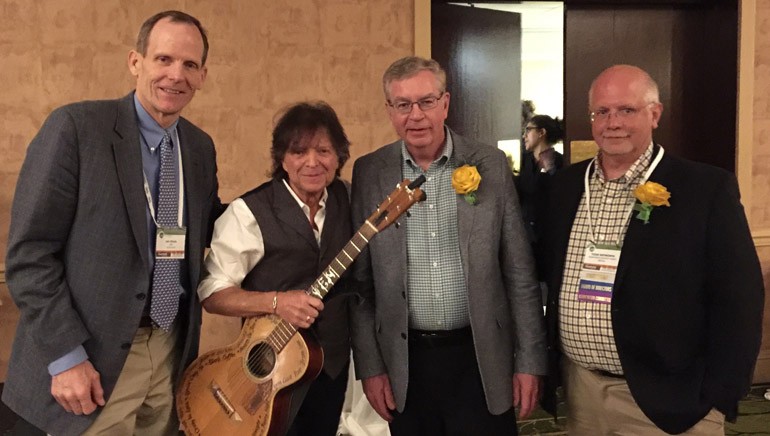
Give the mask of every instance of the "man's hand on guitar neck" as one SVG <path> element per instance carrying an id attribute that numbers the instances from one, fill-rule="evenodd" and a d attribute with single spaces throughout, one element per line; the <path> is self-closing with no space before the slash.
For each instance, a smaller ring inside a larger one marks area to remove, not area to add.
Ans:
<path id="1" fill-rule="evenodd" d="M 387 373 L 374 376 L 362 379 L 363 390 L 366 397 L 373 408 L 386 422 L 391 422 L 393 418 L 391 412 L 396 409 L 396 405 Z"/>
<path id="2" fill-rule="evenodd" d="M 303 290 L 291 290 L 289 291 L 276 293 L 276 304 L 275 313 L 283 319 L 297 327 L 304 328 L 308 328 L 314 323 L 320 312 L 324 307 L 323 302 L 319 299 L 309 295 Z"/>

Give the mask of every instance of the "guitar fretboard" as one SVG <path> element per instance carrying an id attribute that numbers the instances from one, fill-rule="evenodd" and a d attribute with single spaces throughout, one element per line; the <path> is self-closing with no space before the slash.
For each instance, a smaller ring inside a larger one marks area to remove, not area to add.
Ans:
<path id="1" fill-rule="evenodd" d="M 330 291 L 334 285 L 368 244 L 370 240 L 379 230 L 367 220 L 308 289 L 308 294 L 312 295 L 322 300 Z M 265 340 L 278 352 L 282 350 L 297 331 L 297 328 L 283 319 Z"/>

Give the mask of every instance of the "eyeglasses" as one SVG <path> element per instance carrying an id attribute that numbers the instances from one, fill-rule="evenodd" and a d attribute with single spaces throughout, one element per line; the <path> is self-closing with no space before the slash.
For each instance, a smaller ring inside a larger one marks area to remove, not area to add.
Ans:
<path id="1" fill-rule="evenodd" d="M 388 100 L 387 104 L 401 114 L 407 114 L 411 113 L 413 105 L 417 104 L 421 111 L 427 111 L 436 108 L 440 99 L 442 98 L 445 93 L 443 91 L 438 97 L 434 96 L 429 96 L 413 102 L 411 101 L 400 100 L 392 103 Z"/>
<path id="2" fill-rule="evenodd" d="M 527 132 L 531 130 L 536 130 L 540 129 L 536 126 L 526 126 L 525 129 L 526 133 Z"/>
<path id="3" fill-rule="evenodd" d="M 601 108 L 590 113 L 590 118 L 591 122 L 602 121 L 607 121 L 613 113 L 616 118 L 623 120 L 632 118 L 638 114 L 643 109 L 650 105 L 655 104 L 654 102 L 651 102 L 637 107 L 629 106 L 623 106 L 614 111 L 607 108 Z"/>

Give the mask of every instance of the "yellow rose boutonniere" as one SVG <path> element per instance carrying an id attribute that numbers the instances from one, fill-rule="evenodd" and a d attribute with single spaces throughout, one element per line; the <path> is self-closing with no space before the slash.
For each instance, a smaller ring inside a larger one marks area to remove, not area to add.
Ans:
<path id="1" fill-rule="evenodd" d="M 657 183 L 648 181 L 643 184 L 638 186 L 634 191 L 634 195 L 640 203 L 635 204 L 633 209 L 638 212 L 636 218 L 642 220 L 646 225 L 649 221 L 650 215 L 654 207 L 663 206 L 670 207 L 669 198 L 672 196 L 666 187 Z"/>
<path id="2" fill-rule="evenodd" d="M 454 170 L 452 177 L 452 186 L 459 195 L 463 195 L 465 200 L 471 205 L 475 205 L 477 202 L 476 192 L 481 181 L 481 177 L 476 167 L 477 166 L 471 166 L 466 164 Z"/>

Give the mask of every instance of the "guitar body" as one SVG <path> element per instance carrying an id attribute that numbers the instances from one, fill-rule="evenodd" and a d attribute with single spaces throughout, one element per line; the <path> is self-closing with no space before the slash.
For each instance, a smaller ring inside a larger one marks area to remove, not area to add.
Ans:
<path id="1" fill-rule="evenodd" d="M 236 342 L 227 347 L 211 351 L 199 357 L 186 371 L 177 392 L 177 412 L 187 435 L 283 435 L 287 431 L 292 391 L 299 385 L 312 382 L 321 370 L 323 363 L 323 351 L 311 332 L 302 329 L 296 334 L 292 331 L 283 332 L 280 318 L 272 314 L 247 319 Z M 285 343 L 281 351 L 276 351 L 276 337 Z"/>

